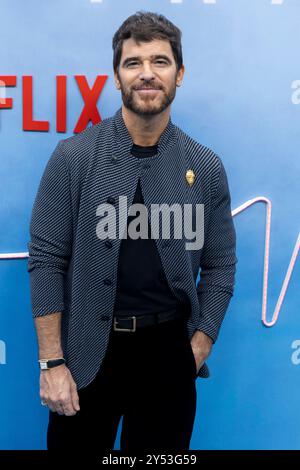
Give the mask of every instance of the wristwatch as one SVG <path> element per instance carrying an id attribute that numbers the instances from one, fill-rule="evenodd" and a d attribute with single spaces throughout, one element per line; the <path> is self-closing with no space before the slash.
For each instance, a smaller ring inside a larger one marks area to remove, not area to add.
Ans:
<path id="1" fill-rule="evenodd" d="M 42 359 L 38 361 L 41 370 L 47 370 L 55 367 L 66 363 L 65 359 L 63 358 L 57 358 L 59 359 L 54 359 L 50 360 L 46 359 Z"/>

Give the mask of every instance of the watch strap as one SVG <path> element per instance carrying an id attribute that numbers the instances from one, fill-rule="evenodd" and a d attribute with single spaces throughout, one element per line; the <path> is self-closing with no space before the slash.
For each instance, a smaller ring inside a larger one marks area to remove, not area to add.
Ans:
<path id="1" fill-rule="evenodd" d="M 63 358 L 60 358 L 56 359 L 43 359 L 39 360 L 40 368 L 42 370 L 47 370 L 58 366 L 66 363 L 65 359 Z"/>

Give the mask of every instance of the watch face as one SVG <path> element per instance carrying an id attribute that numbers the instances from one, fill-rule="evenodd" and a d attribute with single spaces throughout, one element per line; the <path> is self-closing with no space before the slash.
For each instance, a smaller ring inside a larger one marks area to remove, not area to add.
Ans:
<path id="1" fill-rule="evenodd" d="M 48 369 L 47 364 L 46 362 L 40 362 L 40 368 L 43 370 L 47 370 Z"/>

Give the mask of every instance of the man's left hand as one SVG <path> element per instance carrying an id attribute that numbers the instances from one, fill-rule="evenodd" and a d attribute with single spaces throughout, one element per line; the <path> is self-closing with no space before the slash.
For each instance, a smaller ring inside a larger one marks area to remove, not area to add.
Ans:
<path id="1" fill-rule="evenodd" d="M 211 338 L 203 332 L 199 330 L 197 330 L 194 334 L 191 339 L 191 346 L 194 354 L 195 360 L 197 367 L 197 374 L 207 358 L 210 354 L 213 342 Z"/>

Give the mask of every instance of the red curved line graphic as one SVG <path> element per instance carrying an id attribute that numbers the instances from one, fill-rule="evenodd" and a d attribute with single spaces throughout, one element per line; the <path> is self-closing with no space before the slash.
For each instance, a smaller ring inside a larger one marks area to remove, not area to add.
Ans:
<path id="1" fill-rule="evenodd" d="M 271 202 L 267 197 L 259 196 L 245 202 L 232 211 L 232 215 L 233 217 L 255 204 L 262 202 L 266 204 L 266 220 L 265 239 L 264 262 L 263 282 L 262 303 L 261 319 L 263 324 L 268 327 L 272 327 L 277 322 L 282 305 L 298 255 L 300 246 L 300 231 L 296 241 L 290 261 L 275 308 L 272 318 L 269 322 L 266 315 L 267 311 L 268 274 L 269 276 L 269 256 L 270 242 L 271 220 L 271 212 L 272 206 Z M 17 253 L 6 253 L 0 254 L 0 259 L 23 259 L 28 258 L 29 254 L 28 252 L 21 252 Z"/>

